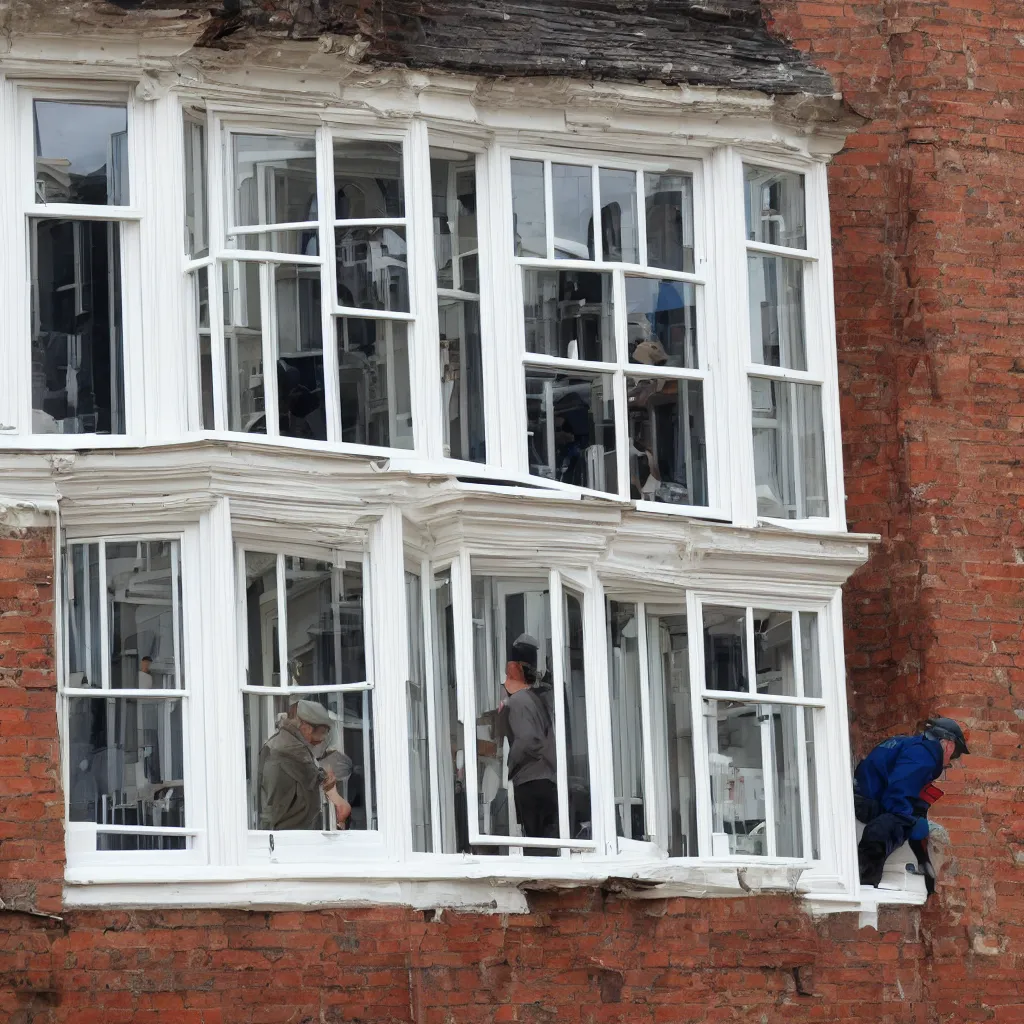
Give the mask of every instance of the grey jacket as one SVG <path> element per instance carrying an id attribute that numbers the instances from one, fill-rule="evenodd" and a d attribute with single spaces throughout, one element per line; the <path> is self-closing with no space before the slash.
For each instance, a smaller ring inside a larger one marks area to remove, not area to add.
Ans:
<path id="1" fill-rule="evenodd" d="M 259 758 L 260 802 L 260 828 L 270 830 L 316 830 L 322 828 L 321 801 L 321 769 L 310 746 L 302 736 L 296 723 L 287 719 L 262 747 Z"/>
<path id="2" fill-rule="evenodd" d="M 555 738 L 551 715 L 542 697 L 534 689 L 527 688 L 511 693 L 498 707 L 498 739 L 507 738 L 509 742 L 508 769 L 509 778 L 515 785 L 538 780 L 556 781 L 557 776 Z"/>

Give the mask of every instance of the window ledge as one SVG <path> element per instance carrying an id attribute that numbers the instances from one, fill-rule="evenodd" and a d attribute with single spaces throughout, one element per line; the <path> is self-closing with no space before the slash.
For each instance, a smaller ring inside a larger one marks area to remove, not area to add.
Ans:
<path id="1" fill-rule="evenodd" d="M 399 905 L 417 909 L 444 908 L 502 913 L 525 913 L 528 909 L 526 893 L 595 886 L 625 898 L 651 899 L 736 897 L 772 893 L 793 893 L 821 903 L 844 900 L 841 893 L 817 893 L 808 898 L 807 885 L 800 880 L 806 868 L 798 864 L 653 864 L 649 861 L 620 859 L 570 863 L 540 875 L 534 863 L 494 863 L 495 858 L 426 858 L 403 865 L 349 865 L 350 871 L 342 878 L 333 866 L 294 865 L 283 871 L 183 867 L 178 871 L 138 869 L 125 866 L 68 868 L 63 897 L 67 907 L 200 907 L 249 908 Z"/>

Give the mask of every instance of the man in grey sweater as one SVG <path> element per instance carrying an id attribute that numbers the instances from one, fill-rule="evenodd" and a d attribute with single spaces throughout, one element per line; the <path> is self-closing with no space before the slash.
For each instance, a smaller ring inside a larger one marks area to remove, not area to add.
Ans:
<path id="1" fill-rule="evenodd" d="M 507 764 L 509 779 L 513 783 L 516 815 L 524 836 L 559 838 L 559 826 L 555 738 L 551 712 L 543 698 L 531 685 L 536 679 L 538 643 L 531 635 L 524 633 L 511 645 L 503 687 L 507 695 L 498 708 L 498 742 L 507 737 L 509 744 Z M 525 848 L 527 855 L 557 855 L 557 849 Z"/>

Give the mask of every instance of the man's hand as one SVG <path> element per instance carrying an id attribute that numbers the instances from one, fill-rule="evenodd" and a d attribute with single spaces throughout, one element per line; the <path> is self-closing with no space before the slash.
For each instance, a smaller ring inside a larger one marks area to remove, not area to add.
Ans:
<path id="1" fill-rule="evenodd" d="M 336 778 L 333 772 L 329 767 L 325 771 L 325 776 L 321 784 L 322 789 L 326 792 L 330 792 L 336 788 Z"/>

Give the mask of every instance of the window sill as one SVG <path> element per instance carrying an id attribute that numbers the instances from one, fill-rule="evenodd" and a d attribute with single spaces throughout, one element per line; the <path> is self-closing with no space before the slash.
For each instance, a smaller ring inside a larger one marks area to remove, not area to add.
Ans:
<path id="1" fill-rule="evenodd" d="M 68 867 L 63 898 L 67 907 L 215 907 L 248 908 L 397 905 L 423 909 L 444 907 L 507 913 L 527 912 L 527 892 L 596 886 L 626 898 L 727 898 L 772 893 L 793 893 L 825 906 L 830 901 L 841 904 L 857 898 L 840 891 L 807 893 L 808 886 L 800 879 L 807 867 L 798 863 L 673 863 L 636 858 L 573 859 L 554 870 L 533 860 L 491 857 L 437 857 L 423 855 L 400 866 L 381 862 L 349 863 L 343 876 L 335 866 L 303 864 L 237 868 L 148 869 L 125 865 Z M 837 905 L 831 910 L 860 909 L 856 906 Z"/>

